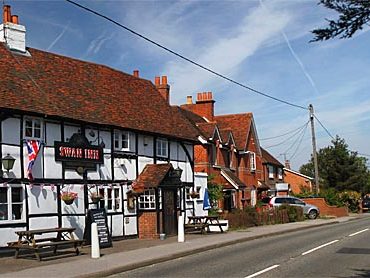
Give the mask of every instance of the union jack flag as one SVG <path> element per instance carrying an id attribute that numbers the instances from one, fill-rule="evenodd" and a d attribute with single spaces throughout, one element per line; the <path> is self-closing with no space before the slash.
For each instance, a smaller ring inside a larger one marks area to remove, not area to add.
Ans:
<path id="1" fill-rule="evenodd" d="M 28 178 L 29 180 L 33 180 L 32 172 L 32 168 L 34 164 L 41 147 L 41 143 L 42 144 L 40 140 L 26 140 L 26 143 L 28 151 L 28 158 L 29 160 L 27 172 Z"/>

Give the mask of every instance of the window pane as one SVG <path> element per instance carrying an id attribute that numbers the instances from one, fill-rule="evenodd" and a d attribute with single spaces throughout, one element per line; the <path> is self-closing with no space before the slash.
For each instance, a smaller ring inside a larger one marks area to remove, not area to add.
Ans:
<path id="1" fill-rule="evenodd" d="M 8 211 L 7 204 L 0 204 L 0 221 L 3 220 L 8 220 Z"/>
<path id="2" fill-rule="evenodd" d="M 122 135 L 122 148 L 127 149 L 129 148 L 129 133 L 127 132 L 123 132 Z"/>
<path id="3" fill-rule="evenodd" d="M 26 127 L 25 130 L 25 136 L 28 137 L 32 137 L 32 127 Z"/>
<path id="4" fill-rule="evenodd" d="M 13 187 L 12 190 L 12 202 L 22 202 L 21 197 L 22 189 L 19 187 Z"/>
<path id="5" fill-rule="evenodd" d="M 21 204 L 13 204 L 12 207 L 12 218 L 13 220 L 17 220 L 22 219 L 22 213 L 23 205 Z"/>
<path id="6" fill-rule="evenodd" d="M 114 148 L 118 149 L 119 147 L 119 135 L 116 131 L 114 134 Z"/>
<path id="7" fill-rule="evenodd" d="M 7 203 L 7 188 L 0 188 L 0 203 Z"/>
<path id="8" fill-rule="evenodd" d="M 37 138 L 41 138 L 41 129 L 35 129 L 34 132 L 34 136 L 33 137 Z"/>

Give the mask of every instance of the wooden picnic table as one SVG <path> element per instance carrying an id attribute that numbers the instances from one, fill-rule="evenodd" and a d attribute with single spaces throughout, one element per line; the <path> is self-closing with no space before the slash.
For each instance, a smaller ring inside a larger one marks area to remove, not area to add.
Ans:
<path id="1" fill-rule="evenodd" d="M 202 234 L 206 233 L 209 226 L 219 226 L 220 230 L 222 233 L 224 232 L 222 228 L 223 224 L 219 222 L 219 216 L 188 216 L 188 221 L 185 225 L 185 230 L 192 230 L 190 231 L 199 230 Z"/>
<path id="2" fill-rule="evenodd" d="M 48 247 L 53 247 L 55 255 L 58 246 L 65 245 L 71 245 L 75 248 L 76 255 L 79 255 L 79 251 L 78 247 L 83 245 L 83 240 L 75 239 L 74 234 L 75 228 L 61 227 L 58 228 L 51 228 L 20 231 L 15 232 L 18 236 L 18 241 L 12 242 L 8 242 L 8 247 L 15 248 L 15 258 L 18 258 L 20 248 L 21 249 L 29 249 L 34 250 L 36 258 L 40 261 L 42 260 L 38 251 L 43 248 Z M 50 237 L 41 237 L 46 234 L 50 234 Z"/>
<path id="3" fill-rule="evenodd" d="M 225 226 L 225 224 L 219 222 L 219 216 L 204 216 L 205 220 L 206 225 L 207 223 L 207 229 L 210 226 L 218 226 L 219 228 L 221 233 L 223 233 L 224 232 L 222 226 Z"/>

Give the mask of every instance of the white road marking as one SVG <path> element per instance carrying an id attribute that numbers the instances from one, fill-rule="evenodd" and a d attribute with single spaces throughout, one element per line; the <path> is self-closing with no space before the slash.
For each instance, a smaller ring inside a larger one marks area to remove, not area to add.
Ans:
<path id="1" fill-rule="evenodd" d="M 321 245 L 317 247 L 307 251 L 301 254 L 303 256 L 319 249 L 332 244 L 337 242 L 340 240 L 336 240 L 329 242 L 325 244 Z"/>
<path id="2" fill-rule="evenodd" d="M 369 228 L 363 230 L 350 234 L 349 237 L 351 237 L 364 232 L 369 230 Z"/>
<path id="3" fill-rule="evenodd" d="M 280 266 L 278 265 L 275 265 L 271 266 L 265 269 L 255 273 L 251 275 L 244 277 L 246 278 L 250 278 L 255 277 L 259 275 L 269 271 L 278 267 Z"/>

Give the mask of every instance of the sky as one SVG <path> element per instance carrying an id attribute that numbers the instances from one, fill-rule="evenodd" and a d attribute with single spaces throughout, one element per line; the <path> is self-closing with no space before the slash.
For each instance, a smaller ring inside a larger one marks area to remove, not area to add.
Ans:
<path id="1" fill-rule="evenodd" d="M 318 0 L 219 0 L 147 1 L 101 0 L 80 1 L 75 1 L 108 17 L 152 40 L 218 73 L 265 94 L 305 108 L 312 104 L 317 118 L 323 124 L 327 131 L 315 119 L 315 130 L 317 149 L 330 145 L 332 138 L 338 135 L 345 140 L 351 150 L 369 156 L 370 120 L 370 75 L 369 26 L 350 39 L 335 39 L 324 42 L 309 43 L 313 36 L 310 30 L 326 26 L 325 18 L 336 19 L 338 14 L 318 4 Z M 255 93 L 214 75 L 158 47 L 96 15 L 87 12 L 66 1 L 37 1 L 5 0 L 5 4 L 12 5 L 12 14 L 19 15 L 19 22 L 26 27 L 26 46 L 111 67 L 130 74 L 136 69 L 140 71 L 140 77 L 154 82 L 154 77 L 166 75 L 171 88 L 170 101 L 172 105 L 184 104 L 187 96 L 192 95 L 195 102 L 197 92 L 213 92 L 216 115 L 252 112 L 261 146 L 283 163 L 285 159 L 290 160 L 292 169 L 298 170 L 301 165 L 308 162 L 312 153 L 311 129 L 308 110 L 285 104 Z"/>

